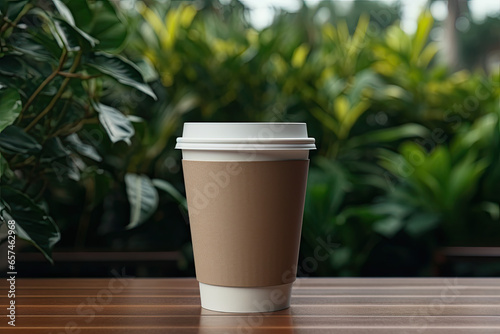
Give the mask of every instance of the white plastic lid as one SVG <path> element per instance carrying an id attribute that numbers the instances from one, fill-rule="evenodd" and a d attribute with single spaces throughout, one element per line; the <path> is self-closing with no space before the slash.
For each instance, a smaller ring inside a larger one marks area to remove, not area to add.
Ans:
<path id="1" fill-rule="evenodd" d="M 183 136 L 177 139 L 176 149 L 189 150 L 296 150 L 310 150 L 315 149 L 315 139 L 307 136 L 306 123 L 233 123 L 229 122 L 223 123 L 198 123 L 184 123 Z"/>

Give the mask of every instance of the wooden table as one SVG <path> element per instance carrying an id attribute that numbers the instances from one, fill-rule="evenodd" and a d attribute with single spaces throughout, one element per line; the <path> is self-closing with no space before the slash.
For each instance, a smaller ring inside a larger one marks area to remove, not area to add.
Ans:
<path id="1" fill-rule="evenodd" d="M 134 279 L 110 278 L 106 279 L 18 279 L 16 283 L 16 328 L 8 326 L 5 314 L 8 301 L 5 279 L 0 284 L 1 292 L 0 299 L 0 333 L 60 334 L 65 333 L 127 334 L 132 333 L 239 333 L 243 334 L 260 333 L 424 333 L 428 334 L 439 333 L 451 334 L 472 333 L 500 333 L 500 279 L 390 279 L 338 278 L 298 279 L 294 286 L 291 309 L 270 313 L 238 314 L 220 313 L 201 309 L 197 282 L 193 279 Z"/>

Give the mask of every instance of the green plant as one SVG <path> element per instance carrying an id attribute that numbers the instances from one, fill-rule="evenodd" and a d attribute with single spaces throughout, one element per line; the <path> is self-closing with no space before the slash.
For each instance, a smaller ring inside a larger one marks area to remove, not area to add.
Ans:
<path id="1" fill-rule="evenodd" d="M 157 70 L 166 100 L 160 109 L 153 108 L 150 118 L 154 124 L 138 149 L 137 168 L 154 177 L 164 173 L 171 183 L 182 190 L 182 185 L 175 173 L 165 173 L 162 162 L 179 156 L 172 152 L 174 139 L 183 121 L 264 121 L 275 120 L 307 122 L 310 135 L 317 139 L 318 152 L 313 152 L 306 200 L 301 257 L 313 256 L 318 237 L 330 236 L 339 246 L 328 261 L 321 263 L 315 275 L 360 275 L 379 247 L 403 238 L 428 253 L 458 236 L 465 240 L 467 235 L 449 226 L 467 223 L 453 218 L 462 215 L 456 209 L 469 208 L 463 218 L 482 208 L 495 212 L 499 200 L 485 193 L 483 179 L 494 180 L 498 172 L 493 168 L 496 151 L 474 146 L 467 157 L 450 152 L 451 147 L 459 146 L 466 149 L 470 143 L 457 144 L 466 138 L 471 126 L 480 130 L 474 132 L 484 143 L 498 134 L 498 128 L 484 129 L 485 124 L 478 120 L 490 116 L 498 111 L 498 90 L 495 73 L 491 76 L 464 71 L 452 73 L 435 58 L 439 48 L 428 39 L 434 22 L 428 10 L 420 14 L 416 34 L 407 34 L 396 23 L 379 33 L 372 33 L 373 26 L 366 14 L 360 16 L 356 25 L 337 18 L 333 21 L 317 22 L 318 10 L 304 6 L 296 13 L 279 13 L 269 27 L 257 32 L 241 18 L 245 9 L 235 0 L 228 7 L 207 4 L 196 11 L 191 5 L 138 7 L 142 18 L 135 15 L 139 33 L 128 51 L 138 56 L 142 51 L 148 63 Z M 402 177 L 391 170 L 411 147 L 429 160 L 410 176 Z M 436 165 L 446 169 L 445 175 L 454 180 L 441 180 L 449 189 L 430 188 L 424 193 L 414 193 Z M 413 273 L 424 273 L 429 263 L 415 263 Z M 440 208 L 431 212 L 422 207 L 422 200 Z M 430 163 L 444 154 L 451 159 L 437 163 Z M 491 230 L 491 222 L 482 216 L 487 230 Z M 456 181 L 457 177 L 466 183 L 461 189 Z M 446 200 L 442 192 L 451 193 Z"/>
<path id="2" fill-rule="evenodd" d="M 47 195 L 78 184 L 77 189 L 89 182 L 97 183 L 102 174 L 110 174 L 99 167 L 103 159 L 100 153 L 104 132 L 112 143 L 122 141 L 129 143 L 135 132 L 130 118 L 103 101 L 114 89 L 115 81 L 155 98 L 155 94 L 144 81 L 140 72 L 134 64 L 117 54 L 125 41 L 128 31 L 120 15 L 110 1 L 85 2 L 77 1 L 23 1 L 3 1 L 0 10 L 0 153 L 0 213 L 4 220 L 15 219 L 17 236 L 35 245 L 51 262 L 51 250 L 60 237 L 59 227 L 51 217 L 53 213 L 45 199 Z M 61 202 L 64 196 L 48 196 L 52 201 Z M 85 205 L 95 205 L 94 199 Z"/>
<path id="3" fill-rule="evenodd" d="M 316 9 L 304 5 L 295 13 L 278 12 L 271 26 L 257 32 L 246 19 L 246 7 L 236 0 L 222 6 L 218 1 L 186 2 L 159 1 L 135 2 L 135 8 L 117 8 L 105 1 L 89 3 L 66 0 L 78 30 L 69 24 L 62 3 L 23 7 L 26 2 L 9 2 L 9 9 L 2 7 L 2 46 L 0 62 L 1 107 L 0 134 L 2 185 L 9 202 L 0 202 L 4 214 L 17 205 L 15 216 L 25 212 L 22 205 L 35 204 L 26 220 L 27 227 L 49 212 L 65 236 L 57 247 L 99 247 L 117 250 L 178 250 L 185 256 L 178 263 L 184 275 L 193 274 L 193 268 L 179 152 L 173 147 L 185 121 L 306 121 L 310 136 L 315 137 L 318 149 L 312 153 L 304 217 L 301 258 L 313 257 L 319 238 L 339 244 L 329 259 L 320 262 L 314 275 L 429 274 L 429 260 L 436 248 L 448 245 L 497 245 L 500 171 L 499 126 L 500 73 L 452 72 L 439 61 L 436 45 L 428 40 L 434 21 L 427 10 L 420 15 L 416 34 L 407 34 L 399 27 L 397 11 L 372 10 L 345 22 L 333 4 L 322 2 Z M 52 109 L 25 133 L 24 129 L 48 106 L 66 78 L 68 84 Z M 50 81 L 24 113 L 16 115 L 44 80 Z M 51 233 L 38 238 L 46 250 L 58 239 L 54 226 Z M 65 46 L 59 46 L 58 39 L 81 49 L 68 49 L 61 69 L 56 71 Z M 379 25 L 387 28 L 372 30 L 379 11 L 391 14 Z M 135 69 L 133 74 L 113 68 L 124 61 Z M 159 100 L 151 99 L 140 73 L 147 79 Z M 80 63 L 68 77 L 70 67 L 81 51 Z M 32 177 L 27 188 L 29 203 L 19 193 Z M 382 268 L 387 256 L 391 256 L 391 268 Z M 136 63 L 137 68 L 122 59 L 123 54 Z M 48 219 L 33 226 L 55 225 Z M 109 80 L 109 74 L 124 86 Z"/>

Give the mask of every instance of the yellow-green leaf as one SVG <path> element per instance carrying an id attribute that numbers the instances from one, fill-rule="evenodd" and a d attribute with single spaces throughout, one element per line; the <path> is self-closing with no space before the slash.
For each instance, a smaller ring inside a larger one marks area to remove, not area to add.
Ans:
<path id="1" fill-rule="evenodd" d="M 295 49 L 291 60 L 291 63 L 294 68 L 299 68 L 303 66 L 309 52 L 310 48 L 307 44 L 301 44 L 300 46 Z"/>
<path id="2" fill-rule="evenodd" d="M 339 95 L 334 101 L 334 113 L 337 119 L 342 122 L 346 116 L 350 107 L 350 104 L 346 96 L 342 95 Z"/>

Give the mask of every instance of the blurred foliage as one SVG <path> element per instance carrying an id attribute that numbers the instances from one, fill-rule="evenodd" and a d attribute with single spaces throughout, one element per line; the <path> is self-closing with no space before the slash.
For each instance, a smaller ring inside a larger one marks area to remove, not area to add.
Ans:
<path id="1" fill-rule="evenodd" d="M 95 167 L 103 159 L 99 152 L 104 139 L 113 143 L 120 141 L 129 143 L 134 131 L 131 120 L 112 106 L 103 103 L 105 97 L 115 84 L 112 80 L 156 98 L 151 88 L 144 82 L 141 74 L 134 64 L 116 54 L 124 43 L 127 33 L 127 27 L 110 1 L 101 1 L 89 3 L 76 1 L 12 1 L 2 2 L 0 8 L 0 102 L 0 161 L 1 165 L 0 202 L 1 223 L 12 219 L 16 220 L 16 234 L 40 250 L 50 262 L 52 247 L 60 240 L 60 227 L 64 228 L 65 220 L 75 219 L 66 212 L 58 212 L 53 203 L 65 203 L 67 197 L 81 202 L 80 190 L 91 191 L 104 175 L 108 185 L 114 181 L 106 171 Z M 94 198 L 90 195 L 85 195 L 89 200 L 78 208 L 80 213 L 92 209 Z M 135 205 L 132 209 L 132 225 L 145 218 L 138 214 L 142 208 Z M 115 175 L 117 182 L 124 178 L 120 175 Z M 97 129 L 93 128 L 98 123 L 101 127 Z M 77 184 L 81 185 L 76 189 L 72 188 Z M 141 187 L 133 183 L 132 187 Z"/>
<path id="2" fill-rule="evenodd" d="M 179 152 L 173 150 L 176 139 L 185 121 L 287 121 L 306 122 L 311 136 L 316 138 L 318 150 L 312 153 L 304 216 L 301 259 L 312 257 L 320 240 L 328 240 L 338 245 L 311 275 L 429 275 L 435 249 L 444 246 L 499 246 L 500 199 L 497 189 L 500 182 L 500 73 L 452 72 L 434 59 L 439 47 L 428 39 L 435 22 L 426 10 L 420 16 L 416 33 L 409 36 L 399 26 L 399 8 L 379 3 L 346 21 L 336 12 L 334 3 L 322 2 L 315 9 L 304 6 L 296 13 L 279 12 L 270 26 L 258 32 L 247 21 L 247 9 L 236 0 L 222 6 L 218 1 L 184 2 L 160 0 L 134 2 L 113 12 L 128 29 L 97 29 L 99 20 L 74 19 L 84 36 L 106 40 L 106 35 L 116 30 L 120 45 L 101 44 L 106 47 L 91 58 L 82 75 L 117 75 L 111 61 L 126 60 L 112 55 L 111 51 L 134 60 L 140 73 L 154 90 L 157 102 L 143 93 L 149 92 L 140 75 L 114 77 L 122 86 L 110 83 L 102 77 L 69 81 L 84 86 L 77 94 L 89 110 L 99 112 L 98 122 L 65 134 L 64 145 L 75 147 L 82 130 L 105 134 L 93 149 L 80 147 L 79 154 L 99 154 L 102 160 L 90 163 L 80 172 L 87 176 L 78 182 L 66 180 L 60 184 L 51 184 L 37 197 L 46 199 L 46 207 L 63 232 L 62 246 L 70 247 L 106 247 L 118 250 L 180 250 L 186 257 L 178 264 L 187 274 L 193 271 Z M 26 181 L 25 174 L 7 150 L 1 162 L 5 174 Z M 1 112 L 26 105 L 26 96 L 9 103 L 0 102 Z M 25 145 L 22 158 L 37 161 L 36 153 L 30 145 Z M 0 125 L 16 122 L 17 115 L 13 111 Z M 77 10 L 75 1 L 64 1 L 71 11 Z M 15 90 L 3 89 L 1 93 L 17 97 Z M 60 113 L 43 117 L 48 123 Z M 31 146 L 42 145 L 36 136 Z M 52 50 L 43 45 L 36 50 Z M 127 85 L 135 87 L 137 92 L 128 90 Z"/>

